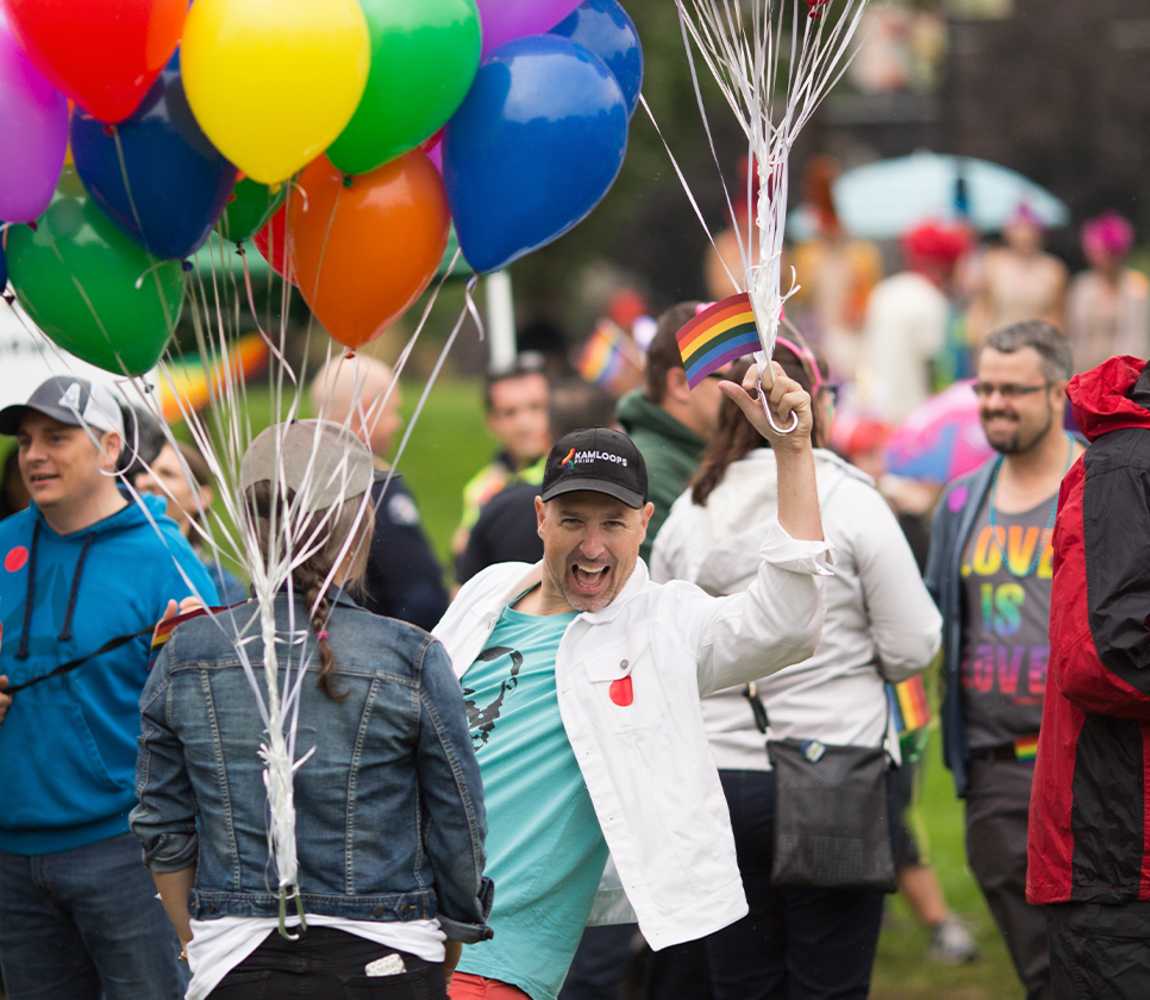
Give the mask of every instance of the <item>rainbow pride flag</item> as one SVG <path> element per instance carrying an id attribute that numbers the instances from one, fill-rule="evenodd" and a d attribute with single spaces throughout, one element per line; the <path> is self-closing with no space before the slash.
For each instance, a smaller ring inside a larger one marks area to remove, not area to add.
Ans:
<path id="1" fill-rule="evenodd" d="M 1016 759 L 1022 761 L 1031 761 L 1035 760 L 1038 752 L 1039 736 L 1036 734 L 1032 736 L 1020 738 L 1014 741 L 1014 749 Z"/>
<path id="2" fill-rule="evenodd" d="M 761 349 L 753 312 L 748 293 L 741 293 L 716 303 L 700 313 L 677 333 L 677 339 L 689 386 L 693 388 L 709 375 L 731 362 Z"/>
<path id="3" fill-rule="evenodd" d="M 888 686 L 891 702 L 891 708 L 896 730 L 900 735 L 921 729 L 930 723 L 932 714 L 923 679 L 920 674 L 894 686 Z"/>
<path id="4" fill-rule="evenodd" d="M 620 374 L 626 361 L 622 340 L 626 335 L 611 322 L 603 322 L 597 327 L 584 344 L 576 361 L 576 369 L 585 380 L 601 386 L 609 386 Z"/>

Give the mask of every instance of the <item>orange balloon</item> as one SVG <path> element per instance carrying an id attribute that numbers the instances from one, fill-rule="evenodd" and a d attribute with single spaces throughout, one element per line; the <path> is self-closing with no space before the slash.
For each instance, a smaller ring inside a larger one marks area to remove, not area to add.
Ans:
<path id="1" fill-rule="evenodd" d="M 291 193 L 288 211 L 288 228 L 298 287 L 309 306 L 334 339 L 354 350 L 372 340 L 417 300 L 436 274 L 446 248 L 450 223 L 450 213 L 443 181 L 425 153 L 416 150 L 369 173 L 347 177 L 323 156 L 304 169 Z"/>

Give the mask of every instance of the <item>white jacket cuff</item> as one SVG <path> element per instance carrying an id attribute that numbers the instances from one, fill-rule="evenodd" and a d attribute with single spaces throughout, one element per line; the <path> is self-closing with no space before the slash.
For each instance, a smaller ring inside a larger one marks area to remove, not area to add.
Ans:
<path id="1" fill-rule="evenodd" d="M 821 576 L 832 576 L 832 552 L 828 541 L 799 540 L 791 537 L 776 519 L 768 529 L 760 550 L 761 558 L 772 566 L 797 573 Z"/>

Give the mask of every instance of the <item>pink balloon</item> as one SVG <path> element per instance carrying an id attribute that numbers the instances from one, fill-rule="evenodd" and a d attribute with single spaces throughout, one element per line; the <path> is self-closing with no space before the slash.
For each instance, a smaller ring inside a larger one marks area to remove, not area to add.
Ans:
<path id="1" fill-rule="evenodd" d="M 9 222 L 31 222 L 40 216 L 48 206 L 58 182 L 66 153 L 68 134 L 68 110 L 66 100 L 28 59 L 6 21 L 0 5 L 0 136 L 5 137 L 3 154 L 0 158 L 0 219 Z"/>
<path id="2" fill-rule="evenodd" d="M 483 31 L 483 42 L 482 55 L 484 59 L 493 51 L 508 42 L 524 36 L 544 33 L 557 25 L 582 4 L 582 0 L 477 0 Z"/>
<path id="3" fill-rule="evenodd" d="M 420 147 L 441 175 L 443 174 L 443 139 L 445 129 L 441 129 L 427 140 Z"/>

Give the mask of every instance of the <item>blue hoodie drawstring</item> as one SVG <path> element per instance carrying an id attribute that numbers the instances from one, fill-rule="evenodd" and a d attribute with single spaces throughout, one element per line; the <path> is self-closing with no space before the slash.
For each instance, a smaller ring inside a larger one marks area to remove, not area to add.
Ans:
<path id="1" fill-rule="evenodd" d="M 26 660 L 29 655 L 29 643 L 35 593 L 35 581 L 38 544 L 41 528 L 41 521 L 37 518 L 34 523 L 27 569 L 26 600 L 21 639 L 16 655 L 16 660 Z"/>
<path id="2" fill-rule="evenodd" d="M 32 617 L 34 609 L 36 569 L 38 546 L 41 530 L 41 522 L 38 518 L 34 523 L 27 571 L 26 598 L 21 639 L 16 655 L 17 660 L 26 660 L 29 656 L 29 645 Z M 76 563 L 63 625 L 56 641 L 69 641 L 73 638 L 72 625 L 78 598 L 79 588 L 88 553 L 94 541 L 95 535 L 89 535 L 85 539 Z"/>
<path id="3" fill-rule="evenodd" d="M 70 641 L 72 637 L 72 624 L 78 597 L 79 587 L 87 556 L 94 539 L 95 535 L 87 535 L 78 557 L 69 596 L 64 622 L 57 641 Z"/>

